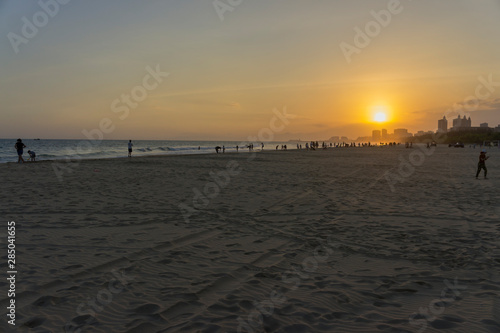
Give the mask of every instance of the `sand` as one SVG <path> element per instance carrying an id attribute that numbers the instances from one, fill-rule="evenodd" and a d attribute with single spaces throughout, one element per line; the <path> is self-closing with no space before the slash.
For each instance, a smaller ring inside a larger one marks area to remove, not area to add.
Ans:
<path id="1" fill-rule="evenodd" d="M 479 149 L 439 147 L 435 150 L 399 147 L 332 149 L 316 151 L 268 151 L 253 153 L 89 160 L 73 163 L 60 181 L 49 162 L 1 165 L 3 225 L 0 230 L 4 250 L 6 246 L 7 221 L 16 221 L 17 268 L 16 289 L 16 332 L 468 332 L 500 332 L 500 278 L 499 219 L 500 149 L 489 152 L 489 180 L 474 179 Z M 12 329 L 6 318 L 8 284 L 3 277 L 0 283 L 3 316 L 0 331 Z"/>

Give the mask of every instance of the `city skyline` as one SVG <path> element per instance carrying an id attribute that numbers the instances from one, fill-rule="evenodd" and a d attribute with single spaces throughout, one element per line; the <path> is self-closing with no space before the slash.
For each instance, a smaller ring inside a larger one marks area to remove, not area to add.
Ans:
<path id="1" fill-rule="evenodd" d="M 445 133 L 452 131 L 480 131 L 488 129 L 496 132 L 500 132 L 500 120 L 497 125 L 490 126 L 490 124 L 485 122 L 479 124 L 479 126 L 471 126 L 473 125 L 471 116 L 466 114 L 462 115 L 458 114 L 457 118 L 452 118 L 452 126 L 448 127 L 449 122 L 445 115 L 444 117 L 437 120 L 437 126 L 436 130 L 420 130 L 415 133 L 408 132 L 408 129 L 404 128 L 394 129 L 394 133 L 388 133 L 388 129 L 372 130 L 371 138 L 374 140 L 386 140 L 409 137 L 414 137 L 426 135 L 428 134 Z"/>

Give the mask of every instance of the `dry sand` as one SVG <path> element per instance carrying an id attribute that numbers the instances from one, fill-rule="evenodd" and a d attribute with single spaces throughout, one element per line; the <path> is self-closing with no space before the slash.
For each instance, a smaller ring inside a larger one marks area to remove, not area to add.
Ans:
<path id="1" fill-rule="evenodd" d="M 428 332 L 500 332 L 499 221 L 500 150 L 491 151 L 488 162 L 490 180 L 474 179 L 479 150 L 442 147 L 432 150 L 399 147 L 334 149 L 315 151 L 267 151 L 253 155 L 248 153 L 81 161 L 58 181 L 51 162 L 1 165 L 3 225 L 0 230 L 4 250 L 6 246 L 7 221 L 16 221 L 17 268 L 16 293 L 16 332 Z M 3 277 L 0 284 L 3 313 L 0 330 L 8 332 L 6 313 L 8 285 Z M 197 211 L 182 213 L 178 205 L 193 207 L 193 198 Z M 197 192 L 212 191 L 209 198 L 202 199 Z M 215 186 L 211 173 L 219 174 L 219 185 Z M 409 158 L 416 165 L 413 170 L 403 161 Z M 405 175 L 395 182 L 398 170 Z"/>

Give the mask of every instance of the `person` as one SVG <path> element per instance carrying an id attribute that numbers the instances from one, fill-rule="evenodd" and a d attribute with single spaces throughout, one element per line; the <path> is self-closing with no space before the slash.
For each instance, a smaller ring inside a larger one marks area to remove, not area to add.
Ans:
<path id="1" fill-rule="evenodd" d="M 131 157 L 133 144 L 132 144 L 131 140 L 129 140 L 128 147 L 128 157 Z"/>
<path id="2" fill-rule="evenodd" d="M 30 150 L 28 150 L 28 153 L 30 157 L 30 161 L 35 162 L 36 157 L 36 153 L 34 151 Z"/>
<path id="3" fill-rule="evenodd" d="M 218 151 L 222 148 L 220 146 L 216 146 L 215 149 L 217 154 L 220 152 Z"/>
<path id="4" fill-rule="evenodd" d="M 261 150 L 264 150 L 264 143 L 261 143 Z"/>
<path id="5" fill-rule="evenodd" d="M 236 144 L 236 150 L 238 153 L 239 148 L 238 144 L 237 146 Z"/>
<path id="6" fill-rule="evenodd" d="M 15 149 L 17 150 L 18 158 L 18 163 L 24 163 L 24 160 L 22 156 L 23 154 L 23 149 L 27 147 L 26 146 L 19 137 L 15 145 Z"/>
<path id="7" fill-rule="evenodd" d="M 485 163 L 485 162 L 489 157 L 486 156 L 486 150 L 482 150 L 480 154 L 479 159 L 478 167 L 476 175 L 476 178 L 477 180 L 481 170 L 482 169 L 484 169 L 484 179 L 487 179 L 487 169 Z"/>
<path id="8" fill-rule="evenodd" d="M 225 153 L 225 149 L 226 150 L 224 145 L 223 144 L 222 151 L 224 153 Z"/>

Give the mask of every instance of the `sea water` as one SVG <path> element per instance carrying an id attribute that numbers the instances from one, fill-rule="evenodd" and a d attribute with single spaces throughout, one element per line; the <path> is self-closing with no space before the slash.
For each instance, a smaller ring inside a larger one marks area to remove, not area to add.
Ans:
<path id="1" fill-rule="evenodd" d="M 29 157 L 28 150 L 35 151 L 37 160 L 52 160 L 69 158 L 90 159 L 111 158 L 126 157 L 128 154 L 128 140 L 104 140 L 100 141 L 78 140 L 34 139 L 24 139 L 23 142 L 26 146 L 23 156 L 26 161 Z M 199 154 L 215 153 L 215 146 L 225 146 L 227 152 L 236 152 L 236 146 L 239 146 L 240 151 L 249 151 L 246 147 L 250 142 L 232 141 L 183 141 L 161 140 L 133 140 L 133 156 L 160 155 Z M 0 139 L 0 163 L 13 162 L 17 162 L 17 153 L 14 147 L 17 139 Z M 287 145 L 288 149 L 296 149 L 296 143 L 286 142 L 265 142 L 264 150 L 274 150 L 276 146 Z M 261 150 L 261 142 L 254 142 L 254 150 Z M 305 147 L 305 143 L 301 144 Z"/>

